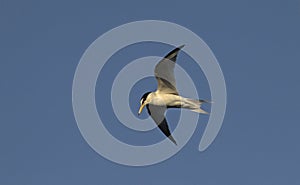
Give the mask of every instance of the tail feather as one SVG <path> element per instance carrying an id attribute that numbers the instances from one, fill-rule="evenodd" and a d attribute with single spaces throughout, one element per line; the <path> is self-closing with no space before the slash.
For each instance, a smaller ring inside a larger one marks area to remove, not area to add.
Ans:
<path id="1" fill-rule="evenodd" d="M 204 114 L 209 114 L 209 112 L 207 112 L 204 110 L 200 108 L 196 109 L 191 109 L 191 111 Z"/>
<path id="2" fill-rule="evenodd" d="M 205 100 L 199 100 L 189 99 L 187 98 L 184 105 L 183 104 L 183 108 L 186 108 L 191 110 L 192 111 L 199 113 L 205 114 L 209 114 L 209 113 L 199 107 L 201 107 L 201 104 L 206 103 L 212 103 L 212 102 Z"/>
<path id="3" fill-rule="evenodd" d="M 211 101 L 199 99 L 200 100 L 191 99 L 187 98 L 186 100 L 190 102 L 193 102 L 195 104 L 202 105 L 200 104 L 207 103 L 213 103 Z"/>

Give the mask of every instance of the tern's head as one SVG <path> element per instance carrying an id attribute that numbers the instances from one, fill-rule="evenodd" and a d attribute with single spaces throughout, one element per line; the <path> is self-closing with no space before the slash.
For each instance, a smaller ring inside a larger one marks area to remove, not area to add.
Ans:
<path id="1" fill-rule="evenodd" d="M 140 100 L 140 107 L 138 113 L 139 115 L 141 113 L 145 105 L 149 104 L 151 100 L 151 92 L 148 92 L 144 94 Z"/>

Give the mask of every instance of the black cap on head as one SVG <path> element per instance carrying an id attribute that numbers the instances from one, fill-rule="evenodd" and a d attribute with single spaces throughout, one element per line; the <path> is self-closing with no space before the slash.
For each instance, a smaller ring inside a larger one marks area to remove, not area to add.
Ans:
<path id="1" fill-rule="evenodd" d="M 146 92 L 141 98 L 140 101 L 141 99 L 143 105 L 144 101 L 148 98 L 146 97 L 152 92 Z"/>

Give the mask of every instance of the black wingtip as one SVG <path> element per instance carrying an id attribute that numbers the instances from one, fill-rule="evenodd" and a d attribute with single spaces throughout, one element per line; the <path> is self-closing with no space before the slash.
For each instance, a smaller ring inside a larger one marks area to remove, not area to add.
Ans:
<path id="1" fill-rule="evenodd" d="M 172 135 L 168 136 L 168 137 L 177 147 L 177 142 L 175 140 L 172 136 Z"/>
<path id="2" fill-rule="evenodd" d="M 167 54 L 164 58 L 166 58 L 170 60 L 175 62 L 176 61 L 177 53 L 186 45 L 182 45 L 178 47 L 177 47 Z"/>
<path id="3" fill-rule="evenodd" d="M 182 45 L 176 48 L 181 49 L 186 45 L 184 44 Z"/>

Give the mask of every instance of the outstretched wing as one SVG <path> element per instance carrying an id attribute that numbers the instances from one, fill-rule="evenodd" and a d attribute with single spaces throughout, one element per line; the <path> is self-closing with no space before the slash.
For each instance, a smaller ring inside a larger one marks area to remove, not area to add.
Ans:
<path id="1" fill-rule="evenodd" d="M 175 94 L 178 95 L 178 92 L 176 88 L 176 83 L 174 75 L 174 69 L 176 61 L 177 55 L 181 48 L 185 46 L 183 45 L 181 46 L 176 48 L 166 55 L 155 67 L 154 73 L 158 83 L 157 91 L 161 93 L 171 94 Z"/>
<path id="2" fill-rule="evenodd" d="M 177 145 L 176 141 L 175 140 L 172 136 L 170 131 L 166 120 L 164 114 L 166 110 L 166 107 L 164 106 L 159 106 L 148 104 L 147 107 L 148 112 L 152 118 L 158 126 L 159 128 L 164 134 L 166 136 L 176 145 Z"/>

